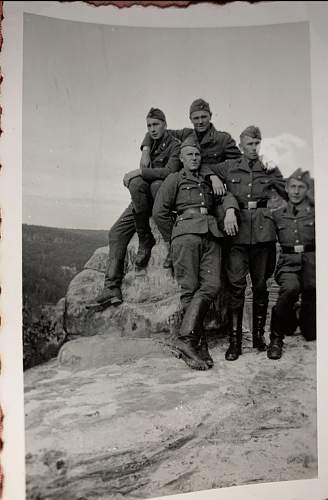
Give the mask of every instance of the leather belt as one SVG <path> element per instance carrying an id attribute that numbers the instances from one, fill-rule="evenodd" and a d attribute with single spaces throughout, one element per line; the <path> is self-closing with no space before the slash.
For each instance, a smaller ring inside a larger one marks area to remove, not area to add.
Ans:
<path id="1" fill-rule="evenodd" d="M 207 207 L 190 207 L 192 208 L 187 208 L 184 210 L 178 212 L 178 215 L 197 214 L 208 214 L 208 210 Z"/>
<path id="2" fill-rule="evenodd" d="M 248 210 L 260 208 L 266 208 L 267 206 L 267 201 L 248 201 L 247 203 L 239 202 L 238 201 L 239 207 L 239 208 Z"/>
<path id="3" fill-rule="evenodd" d="M 291 254 L 295 254 L 299 253 L 310 252 L 315 251 L 315 244 L 307 244 L 305 245 L 283 246 L 281 246 L 281 249 L 282 253 Z"/>

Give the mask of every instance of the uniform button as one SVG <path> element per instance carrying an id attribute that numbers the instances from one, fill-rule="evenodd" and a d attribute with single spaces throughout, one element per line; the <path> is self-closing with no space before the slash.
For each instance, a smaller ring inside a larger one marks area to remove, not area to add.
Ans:
<path id="1" fill-rule="evenodd" d="M 203 196 L 201 192 L 200 195 L 201 196 Z"/>
<path id="2" fill-rule="evenodd" d="M 299 240 L 296 240 L 296 243 L 299 243 Z"/>
<path id="3" fill-rule="evenodd" d="M 299 231 L 296 229 L 293 231 L 296 233 Z"/>
<path id="4" fill-rule="evenodd" d="M 251 187 L 252 185 L 252 183 L 249 183 L 248 186 Z"/>
<path id="5" fill-rule="evenodd" d="M 298 220 L 294 219 L 294 222 L 297 223 L 297 221 Z"/>
<path id="6" fill-rule="evenodd" d="M 204 202 L 201 202 L 202 205 L 204 205 Z"/>
<path id="7" fill-rule="evenodd" d="M 249 194 L 246 196 L 249 198 L 252 196 Z"/>

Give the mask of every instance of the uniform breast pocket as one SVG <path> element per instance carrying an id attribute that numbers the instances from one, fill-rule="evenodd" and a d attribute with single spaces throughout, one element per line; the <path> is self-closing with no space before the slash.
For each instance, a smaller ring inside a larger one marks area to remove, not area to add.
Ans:
<path id="1" fill-rule="evenodd" d="M 227 179 L 227 183 L 228 191 L 235 195 L 240 195 L 241 193 L 241 178 L 239 177 L 232 177 L 229 179 Z"/>
<path id="2" fill-rule="evenodd" d="M 284 243 L 284 239 L 288 239 L 288 228 L 287 224 L 282 223 L 278 223 L 276 227 L 279 239 L 281 243 Z M 290 232 L 291 234 L 291 231 Z"/>
<path id="3" fill-rule="evenodd" d="M 255 179 L 253 186 L 253 192 L 254 196 L 258 197 L 262 197 L 263 195 L 268 193 L 270 188 L 270 179 L 264 178 L 260 178 L 256 180 Z"/>
<path id="4" fill-rule="evenodd" d="M 307 239 L 313 240 L 315 237 L 315 224 L 314 220 L 307 220 L 309 221 L 305 221 L 303 225 L 306 238 Z"/>
<path id="5" fill-rule="evenodd" d="M 179 201 L 179 203 L 188 203 L 190 202 L 192 198 L 192 193 L 191 195 L 192 188 L 189 186 L 184 186 L 180 188 Z"/>

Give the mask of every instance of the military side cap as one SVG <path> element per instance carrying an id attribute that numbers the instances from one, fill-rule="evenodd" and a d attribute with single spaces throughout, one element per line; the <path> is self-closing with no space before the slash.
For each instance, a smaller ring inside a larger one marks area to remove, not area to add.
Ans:
<path id="1" fill-rule="evenodd" d="M 288 177 L 288 181 L 292 179 L 295 179 L 302 182 L 306 184 L 309 189 L 311 186 L 311 178 L 309 172 L 310 171 L 304 171 L 300 168 L 298 168 Z"/>
<path id="2" fill-rule="evenodd" d="M 211 114 L 210 107 L 208 103 L 204 100 L 200 98 L 195 100 L 194 100 L 190 107 L 190 111 L 189 115 L 190 117 L 192 113 L 196 111 L 205 111 Z"/>
<path id="3" fill-rule="evenodd" d="M 181 149 L 188 146 L 196 148 L 201 152 L 200 146 L 199 143 L 191 133 L 183 142 L 182 142 L 180 147 Z"/>
<path id="4" fill-rule="evenodd" d="M 158 108 L 151 108 L 147 115 L 147 119 L 148 118 L 158 119 L 165 122 L 166 124 L 166 119 L 165 115 L 162 110 L 161 110 Z"/>
<path id="5" fill-rule="evenodd" d="M 247 136 L 252 138 L 261 140 L 262 138 L 261 132 L 259 128 L 255 126 L 251 125 L 253 126 L 249 126 L 241 132 L 240 137 Z"/>

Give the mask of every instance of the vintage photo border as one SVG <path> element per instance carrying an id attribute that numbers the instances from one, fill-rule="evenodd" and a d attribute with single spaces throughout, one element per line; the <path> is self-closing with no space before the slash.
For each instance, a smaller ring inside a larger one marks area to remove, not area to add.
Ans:
<path id="1" fill-rule="evenodd" d="M 184 23 L 195 26 L 226 26 L 243 25 L 306 21 L 310 23 L 312 106 L 314 162 L 316 189 L 317 236 L 317 320 L 318 338 L 317 342 L 318 430 L 318 479 L 259 484 L 184 494 L 191 498 L 242 499 L 278 498 L 295 499 L 323 499 L 328 497 L 328 479 L 326 473 L 328 458 L 328 422 L 326 355 L 328 351 L 328 337 L 325 331 L 325 307 L 326 255 L 328 255 L 328 242 L 326 225 L 328 177 L 325 173 L 326 166 L 328 118 L 325 112 L 328 108 L 328 29 L 327 2 L 272 2 L 250 5 L 246 2 L 238 2 L 223 6 L 210 4 L 196 6 L 174 12 L 170 9 L 131 7 L 125 10 L 112 7 L 96 7 L 78 2 L 63 3 L 55 2 L 4 2 L 2 65 L 3 82 L 1 88 L 2 110 L 1 162 L 2 166 L 0 192 L 2 215 L 2 229 L 0 271 L 2 292 L 1 297 L 1 334 L 0 338 L 1 364 L 0 397 L 4 416 L 3 445 L 1 461 L 4 478 L 3 498 L 11 500 L 25 498 L 24 410 L 21 323 L 22 298 L 21 254 L 22 246 L 21 234 L 22 162 L 22 75 L 23 13 L 27 12 L 66 19 L 122 25 L 147 26 L 180 26 Z"/>

